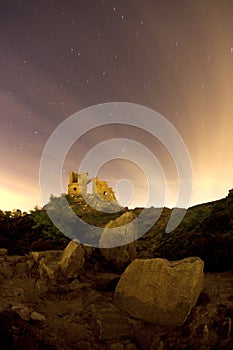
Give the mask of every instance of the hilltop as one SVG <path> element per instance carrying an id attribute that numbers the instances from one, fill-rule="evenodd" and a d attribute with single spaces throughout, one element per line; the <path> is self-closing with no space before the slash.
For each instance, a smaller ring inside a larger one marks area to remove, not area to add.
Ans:
<path id="1" fill-rule="evenodd" d="M 194 206 L 188 209 L 184 218 L 177 228 L 172 233 L 166 233 L 165 229 L 172 211 L 171 209 L 165 208 L 160 209 L 152 208 L 145 209 L 141 208 L 129 209 L 120 207 L 120 211 L 112 213 L 106 213 L 92 208 L 82 199 L 77 200 L 67 195 L 63 195 L 59 197 L 52 196 L 46 208 L 54 211 L 59 216 L 61 223 L 65 222 L 70 227 L 70 236 L 66 237 L 53 225 L 47 214 L 45 208 L 41 209 L 35 208 L 29 214 L 17 212 L 0 212 L 0 247 L 8 249 L 9 254 L 18 254 L 23 255 L 33 250 L 64 249 L 70 239 L 77 238 L 82 242 L 87 236 L 90 241 L 96 244 L 100 238 L 96 233 L 91 232 L 85 232 L 85 237 L 75 236 L 72 232 L 72 220 L 64 214 L 64 199 L 66 199 L 73 210 L 80 219 L 94 226 L 103 227 L 111 220 L 113 220 L 120 216 L 125 212 L 131 212 L 138 216 L 144 209 L 146 217 L 161 211 L 161 215 L 155 224 L 147 233 L 137 240 L 137 251 L 139 256 L 144 258 L 163 257 L 172 260 L 181 259 L 188 256 L 199 256 L 205 261 L 205 271 L 224 271 L 233 267 L 233 196 L 231 190 L 228 196 L 220 200 Z M 146 218 L 142 225 L 147 225 Z"/>

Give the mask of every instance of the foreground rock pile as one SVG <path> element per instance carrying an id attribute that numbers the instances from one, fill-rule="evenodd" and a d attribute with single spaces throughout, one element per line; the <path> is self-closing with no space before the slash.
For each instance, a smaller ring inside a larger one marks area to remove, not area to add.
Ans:
<path id="1" fill-rule="evenodd" d="M 232 293 L 233 273 L 211 274 L 206 275 L 204 284 L 203 263 L 199 258 L 187 258 L 181 261 L 171 262 L 164 259 L 135 259 L 130 262 L 124 271 L 103 269 L 99 261 L 103 255 L 99 250 L 71 241 L 63 251 L 33 252 L 26 256 L 8 256 L 6 249 L 0 249 L 0 348 L 5 350 L 14 349 L 41 349 L 114 350 L 156 350 L 179 349 L 229 349 L 232 342 L 231 322 L 233 315 L 233 297 Z"/>

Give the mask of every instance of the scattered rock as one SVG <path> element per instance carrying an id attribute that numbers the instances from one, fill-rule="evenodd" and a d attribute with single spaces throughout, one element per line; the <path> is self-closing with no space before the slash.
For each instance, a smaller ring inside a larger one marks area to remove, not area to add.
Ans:
<path id="1" fill-rule="evenodd" d="M 118 219 L 112 220 L 106 225 L 99 242 L 99 247 L 101 248 L 101 252 L 103 256 L 106 260 L 114 265 L 117 270 L 119 270 L 123 268 L 131 262 L 137 255 L 136 246 L 135 242 L 137 238 L 137 222 L 135 221 L 136 215 L 130 212 L 126 212 L 119 217 Z"/>
<path id="2" fill-rule="evenodd" d="M 30 319 L 39 321 L 43 322 L 46 320 L 44 316 L 41 314 L 37 312 L 32 310 L 32 308 L 22 304 L 18 304 L 12 306 L 11 310 L 17 313 L 21 318 L 22 319 L 26 321 L 29 321 Z"/>
<path id="3" fill-rule="evenodd" d="M 28 307 L 28 306 L 21 304 L 16 305 L 12 306 L 12 311 L 16 312 L 21 318 L 22 319 L 26 321 L 29 321 L 31 317 L 31 312 L 32 312 L 31 308 Z"/>
<path id="4" fill-rule="evenodd" d="M 126 269 L 122 275 L 115 291 L 114 298 L 115 304 L 127 312 L 133 317 L 162 326 L 175 326 L 182 325 L 187 318 L 192 308 L 196 303 L 203 288 L 204 278 L 203 270 L 204 264 L 200 258 L 192 257 L 178 261 L 170 262 L 165 259 L 160 259 L 134 260 Z"/>

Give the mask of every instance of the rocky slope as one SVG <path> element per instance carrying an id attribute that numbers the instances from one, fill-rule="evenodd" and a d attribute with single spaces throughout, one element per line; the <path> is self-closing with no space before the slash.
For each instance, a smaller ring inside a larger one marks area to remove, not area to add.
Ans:
<path id="1" fill-rule="evenodd" d="M 232 325 L 233 313 L 233 205 L 232 194 L 224 199 L 190 208 L 181 224 L 170 234 L 165 234 L 165 228 L 171 213 L 170 209 L 164 208 L 158 221 L 145 235 L 134 242 L 121 247 L 100 249 L 79 245 L 61 234 L 51 223 L 45 211 L 36 208 L 31 214 L 9 213 L 0 212 L 0 274 L 0 349 L 34 349 L 125 350 L 212 349 L 232 349 L 233 339 Z M 107 242 L 112 242 L 107 229 L 118 225 L 124 217 L 134 217 L 140 214 L 141 208 L 129 211 L 126 208 L 119 213 L 109 214 L 99 213 L 74 202 L 70 204 L 78 216 L 94 225 L 107 228 L 104 237 L 93 237 L 94 241 L 100 239 L 105 247 Z M 192 258 L 182 271 L 183 262 L 177 261 L 188 257 L 200 257 L 204 263 L 204 288 L 202 284 L 202 272 L 192 267 L 197 258 Z M 147 209 L 143 225 L 148 226 L 146 218 L 160 209 Z M 60 198 L 51 198 L 51 205 L 60 205 Z M 130 225 L 133 235 L 137 234 L 135 225 Z M 122 227 L 118 234 L 123 237 L 126 233 Z M 197 291 L 193 296 L 189 292 Z M 161 259 L 166 258 L 173 263 Z M 149 263 L 150 269 L 145 268 Z"/>
<path id="2" fill-rule="evenodd" d="M 192 283 L 199 283 L 199 272 L 194 268 L 191 278 L 188 271 L 196 260 L 187 261 L 185 266 L 181 261 L 171 265 L 165 264 L 165 274 L 161 272 L 161 263 L 157 264 L 157 259 L 138 261 L 137 273 L 133 272 L 135 283 L 140 283 L 141 289 L 141 294 L 134 290 L 140 301 L 144 300 L 142 307 L 135 305 L 136 315 L 130 311 L 120 305 L 119 294 L 125 284 L 127 290 L 131 293 L 132 289 L 127 281 L 127 268 L 123 274 L 107 270 L 98 264 L 100 257 L 95 250 L 89 247 L 82 247 L 75 243 L 71 242 L 64 251 L 51 251 L 31 254 L 24 256 L 8 256 L 5 249 L 0 249 L 0 334 L 1 349 L 37 349 L 44 350 L 48 349 L 115 350 L 221 349 L 232 349 L 233 337 L 231 326 L 233 315 L 233 271 L 218 273 L 206 273 L 204 277 L 204 288 L 199 290 L 192 305 L 190 312 L 179 304 L 179 298 L 189 295 L 185 300 L 189 302 L 193 298 L 189 294 Z M 162 318 L 160 323 L 155 310 L 147 320 L 149 314 L 144 310 L 150 310 L 150 302 L 146 299 L 149 294 L 151 300 L 159 298 L 163 310 L 167 310 L 167 320 Z M 153 264 L 154 273 L 147 277 L 140 261 L 147 261 Z M 173 294 L 172 300 L 164 302 L 163 295 L 169 295 L 170 290 Z M 174 266 L 184 266 L 174 274 Z M 179 315 L 186 311 L 186 321 Z M 169 311 L 169 305 L 176 305 L 173 311 Z M 185 280 L 180 284 L 179 272 Z M 173 283 L 169 285 L 169 274 Z M 79 264 L 74 263 L 79 256 Z M 155 298 L 156 290 L 160 294 Z M 186 272 L 189 279 L 184 278 Z M 182 291 L 186 285 L 187 291 Z M 160 278 L 157 277 L 160 270 Z"/>

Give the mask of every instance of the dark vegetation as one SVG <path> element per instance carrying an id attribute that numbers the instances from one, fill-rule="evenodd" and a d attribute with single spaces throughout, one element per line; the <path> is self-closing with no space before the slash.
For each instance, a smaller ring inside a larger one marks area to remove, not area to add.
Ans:
<path id="1" fill-rule="evenodd" d="M 205 261 L 205 271 L 224 271 L 233 268 L 233 195 L 217 201 L 199 205 L 189 208 L 184 219 L 178 227 L 171 233 L 165 233 L 165 228 L 171 213 L 170 209 L 164 208 L 159 219 L 153 227 L 142 237 L 137 240 L 137 247 L 140 257 L 157 257 L 166 258 L 170 260 L 175 260 L 190 256 L 199 256 Z M 0 248 L 7 248 L 9 256 L 15 254 L 22 255 L 31 251 L 58 249 L 64 249 L 70 239 L 78 238 L 82 241 L 75 231 L 72 216 L 65 210 L 63 201 L 65 197 L 73 210 L 80 219 L 94 226 L 103 227 L 111 220 L 122 214 L 125 209 L 117 213 L 105 213 L 91 209 L 88 205 L 83 202 L 78 202 L 71 199 L 64 195 L 57 197 L 52 196 L 47 208 L 57 215 L 60 219 L 61 225 L 68 225 L 70 231 L 69 238 L 63 235 L 52 223 L 45 209 L 40 209 L 36 207 L 29 213 L 22 213 L 18 210 L 4 212 L 0 210 Z M 134 211 L 138 216 L 143 209 L 137 207 Z M 97 242 L 99 238 L 93 234 L 93 242 Z M 152 209 L 146 209 L 149 215 Z M 84 233 L 91 235 L 92 231 Z"/>

